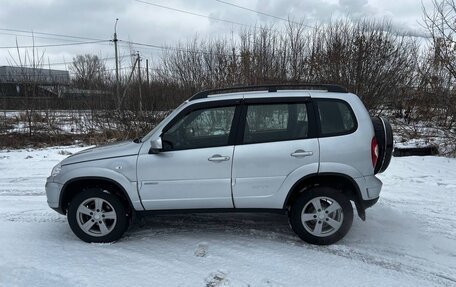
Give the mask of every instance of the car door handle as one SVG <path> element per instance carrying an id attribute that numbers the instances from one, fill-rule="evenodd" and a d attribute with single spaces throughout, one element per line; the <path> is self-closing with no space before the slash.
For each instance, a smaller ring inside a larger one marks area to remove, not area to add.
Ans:
<path id="1" fill-rule="evenodd" d="M 231 158 L 228 156 L 222 156 L 218 154 L 214 155 L 212 157 L 208 158 L 209 161 L 216 162 L 227 161 Z"/>
<path id="2" fill-rule="evenodd" d="M 306 151 L 299 149 L 294 152 L 290 154 L 293 157 L 304 157 L 313 155 L 313 152 L 311 151 Z"/>

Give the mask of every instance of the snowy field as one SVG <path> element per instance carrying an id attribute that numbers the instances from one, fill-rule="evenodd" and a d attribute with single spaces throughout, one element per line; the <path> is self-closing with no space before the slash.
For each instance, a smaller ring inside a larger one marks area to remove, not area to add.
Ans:
<path id="1" fill-rule="evenodd" d="M 266 214 L 232 214 L 178 215 L 148 218 L 144 227 L 133 226 L 120 241 L 113 244 L 86 244 L 73 235 L 64 217 L 47 207 L 43 184 L 52 167 L 70 153 L 82 149 L 77 147 L 36 150 L 0 151 L 0 286 L 217 286 L 456 286 L 456 160 L 436 157 L 393 158 L 390 168 L 381 177 L 385 185 L 379 203 L 367 211 L 367 221 L 363 222 L 356 217 L 351 230 L 345 239 L 332 246 L 322 247 L 305 244 L 290 230 L 286 216 Z"/>

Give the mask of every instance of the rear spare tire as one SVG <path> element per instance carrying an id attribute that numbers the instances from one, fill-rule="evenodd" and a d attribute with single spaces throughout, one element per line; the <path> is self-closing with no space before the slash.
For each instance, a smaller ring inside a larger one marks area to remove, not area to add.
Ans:
<path id="1" fill-rule="evenodd" d="M 388 120 L 383 117 L 377 116 L 375 117 L 371 117 L 379 149 L 379 152 L 377 162 L 374 171 L 375 174 L 384 172 L 386 170 L 390 163 L 393 151 L 393 135 L 392 128 Z"/>

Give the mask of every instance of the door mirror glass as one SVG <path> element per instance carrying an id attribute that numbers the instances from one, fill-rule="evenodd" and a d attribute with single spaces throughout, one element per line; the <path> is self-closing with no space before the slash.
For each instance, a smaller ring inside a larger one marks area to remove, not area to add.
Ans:
<path id="1" fill-rule="evenodd" d="M 151 154 L 157 154 L 161 151 L 163 147 L 162 146 L 162 142 L 161 138 L 157 138 L 159 139 L 153 140 L 151 142 L 151 146 L 149 152 Z"/>

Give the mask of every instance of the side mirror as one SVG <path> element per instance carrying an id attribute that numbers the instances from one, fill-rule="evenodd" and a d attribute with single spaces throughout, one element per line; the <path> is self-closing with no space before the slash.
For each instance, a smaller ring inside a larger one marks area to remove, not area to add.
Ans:
<path id="1" fill-rule="evenodd" d="M 151 146 L 149 150 L 149 154 L 157 154 L 161 152 L 163 148 L 162 143 L 162 142 L 161 138 L 158 138 L 158 139 L 151 141 Z"/>

